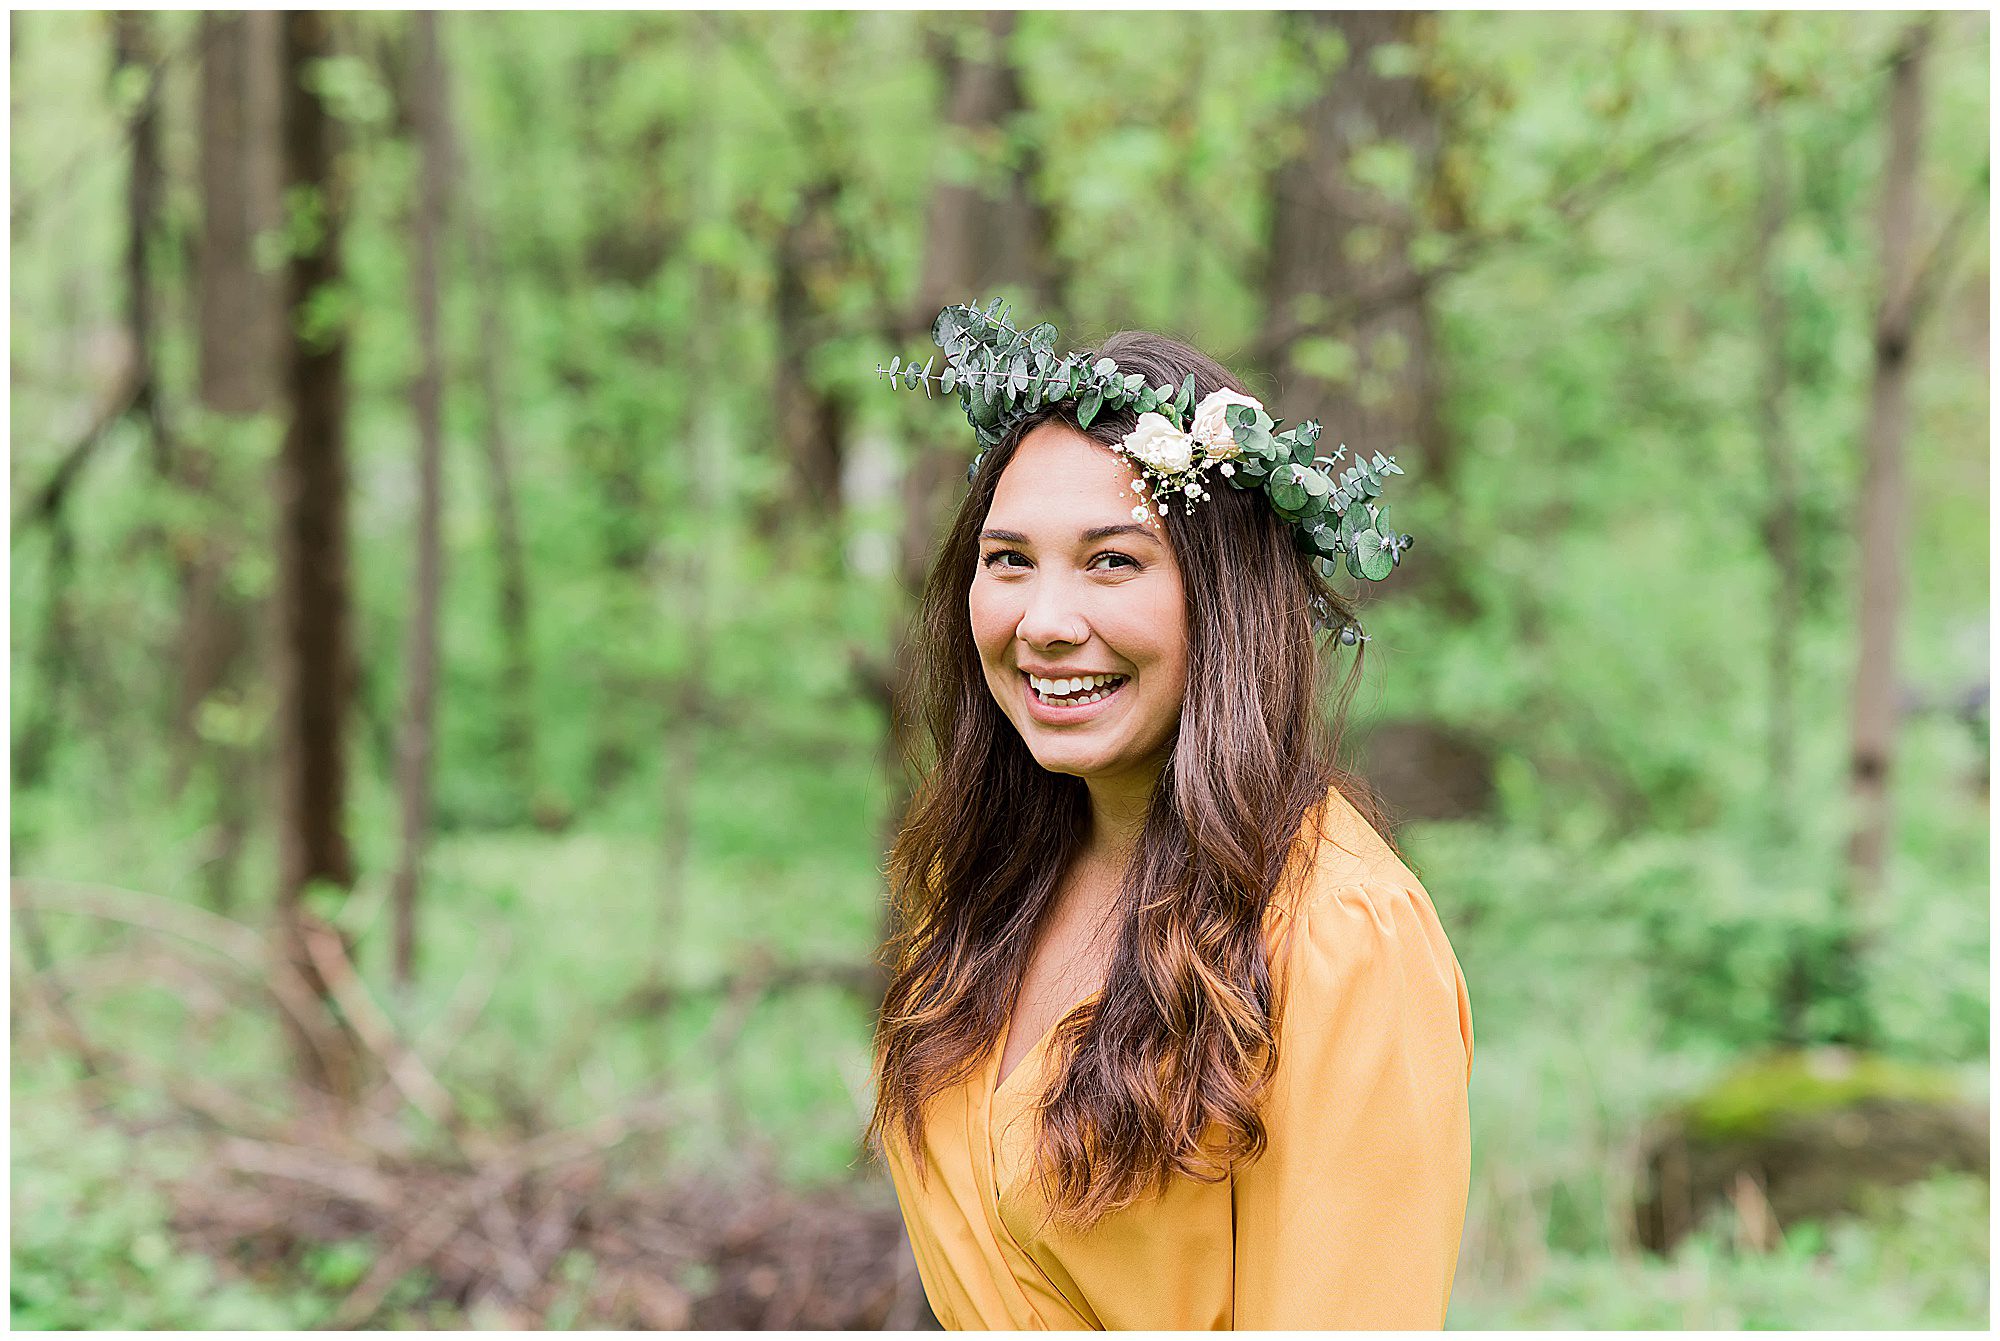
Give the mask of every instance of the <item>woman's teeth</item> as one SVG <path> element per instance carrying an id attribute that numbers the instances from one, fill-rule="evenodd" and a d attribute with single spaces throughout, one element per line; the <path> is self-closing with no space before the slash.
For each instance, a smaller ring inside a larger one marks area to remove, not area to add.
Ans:
<path id="1" fill-rule="evenodd" d="M 1128 677 L 1117 675 L 1098 674 L 1078 678 L 1049 680 L 1032 675 L 1027 676 L 1036 695 L 1040 701 L 1070 706 L 1086 704 L 1098 701 L 1116 690 Z"/>

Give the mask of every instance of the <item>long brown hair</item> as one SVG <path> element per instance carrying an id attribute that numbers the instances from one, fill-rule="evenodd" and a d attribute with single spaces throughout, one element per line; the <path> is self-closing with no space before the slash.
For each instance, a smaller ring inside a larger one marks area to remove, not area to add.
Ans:
<path id="1" fill-rule="evenodd" d="M 1184 1175 L 1215 1182 L 1266 1144 L 1256 1102 L 1276 1063 L 1276 1029 L 1263 917 L 1300 828 L 1334 786 L 1387 837 L 1378 802 L 1337 760 L 1341 726 L 1363 668 L 1358 652 L 1329 714 L 1330 656 L 1316 645 L 1309 600 L 1318 592 L 1344 618 L 1353 611 L 1293 544 L 1290 529 L 1258 494 L 1212 484 L 1212 498 L 1162 518 L 1185 582 L 1186 687 L 1180 723 L 1117 902 L 1116 940 L 1102 993 L 1069 1016 L 1052 1041 L 1062 1061 L 1039 1106 L 1035 1164 L 1052 1213 L 1083 1227 Z M 875 1033 L 878 1098 L 865 1138 L 875 1148 L 893 1128 L 922 1172 L 922 1128 L 927 1100 L 968 1078 L 995 1045 L 1011 1011 L 1036 935 L 1089 824 L 1085 780 L 1044 770 L 991 696 L 970 627 L 967 601 L 982 528 L 1000 477 L 1027 432 L 1053 418 L 1110 447 L 1137 423 L 1131 412 L 1106 413 L 1082 429 L 1068 400 L 1038 411 L 986 454 L 946 534 L 914 616 L 914 657 L 896 711 L 924 728 L 904 762 L 921 774 L 925 747 L 935 761 L 916 790 L 887 865 L 899 930 L 884 952 L 893 970 Z M 1196 397 L 1245 384 L 1215 360 L 1164 334 L 1126 331 L 1111 336 L 1095 351 L 1154 385 L 1178 385 L 1192 373 Z M 1219 1153 L 1201 1149 L 1212 1123 L 1223 1138 Z"/>

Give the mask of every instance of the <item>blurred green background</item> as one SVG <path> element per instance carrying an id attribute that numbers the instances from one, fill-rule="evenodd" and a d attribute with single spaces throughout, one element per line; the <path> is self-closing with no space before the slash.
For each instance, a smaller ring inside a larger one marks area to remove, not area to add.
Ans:
<path id="1" fill-rule="evenodd" d="M 1417 547 L 1362 609 L 1372 640 L 1351 739 L 1458 951 L 1475 1003 L 1474 1173 L 1452 1328 L 1986 1327 L 1988 1316 L 1988 21 L 1985 14 L 571 13 L 124 14 L 12 11 L 12 1320 L 17 1327 L 926 1326 L 886 1176 L 861 1155 L 887 841 L 908 782 L 891 753 L 902 622 L 973 445 L 957 406 L 883 386 L 876 364 L 923 356 L 938 306 L 1004 295 L 1079 346 L 1125 326 L 1168 330 L 1236 364 L 1275 414 L 1400 460 L 1396 516 Z"/>

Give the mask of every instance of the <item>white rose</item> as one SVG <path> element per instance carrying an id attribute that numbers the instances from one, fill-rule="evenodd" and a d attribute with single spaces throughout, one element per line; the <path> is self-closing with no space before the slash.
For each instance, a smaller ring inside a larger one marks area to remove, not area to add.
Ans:
<path id="1" fill-rule="evenodd" d="M 1259 401 L 1231 388 L 1221 388 L 1203 398 L 1196 407 L 1190 432 L 1193 437 L 1207 447 L 1209 456 L 1222 461 L 1240 456 L 1240 448 L 1224 417 L 1228 406 L 1240 404 L 1251 406 L 1261 411 L 1263 407 Z"/>
<path id="2" fill-rule="evenodd" d="M 1165 474 L 1180 474 L 1192 466 L 1195 444 L 1189 437 L 1176 428 L 1172 422 L 1156 412 L 1147 412 L 1139 416 L 1136 426 L 1123 440 L 1124 451 L 1143 464 Z"/>

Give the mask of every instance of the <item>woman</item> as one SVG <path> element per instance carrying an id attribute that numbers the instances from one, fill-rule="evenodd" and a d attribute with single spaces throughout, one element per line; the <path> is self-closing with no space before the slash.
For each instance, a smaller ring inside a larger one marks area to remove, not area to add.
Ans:
<path id="1" fill-rule="evenodd" d="M 1442 1326 L 1457 1258 L 1469 1177 L 1470 1008 L 1463 976 L 1426 891 L 1384 836 L 1365 789 L 1335 764 L 1339 720 L 1360 674 L 1358 656 L 1329 726 L 1321 710 L 1329 680 L 1310 611 L 1349 612 L 1262 488 L 1186 486 L 1187 409 L 1211 443 L 1267 445 L 1269 420 L 1222 365 L 1169 337 L 1128 331 L 1057 367 L 1044 339 L 1035 364 L 1056 397 L 996 417 L 967 379 L 1010 363 L 1029 337 L 970 308 L 948 310 L 938 327 L 984 451 L 922 596 L 911 685 L 937 758 L 913 801 L 888 867 L 902 915 L 877 1040 L 878 1103 L 867 1133 L 887 1159 L 930 1305 L 947 1328 L 1361 1328 Z M 1089 363 L 1122 404 L 1091 404 Z"/>

